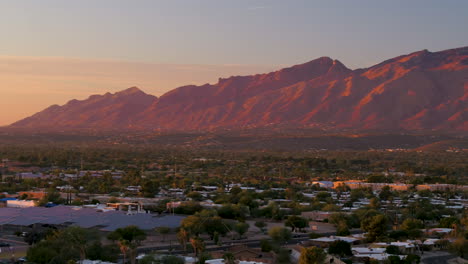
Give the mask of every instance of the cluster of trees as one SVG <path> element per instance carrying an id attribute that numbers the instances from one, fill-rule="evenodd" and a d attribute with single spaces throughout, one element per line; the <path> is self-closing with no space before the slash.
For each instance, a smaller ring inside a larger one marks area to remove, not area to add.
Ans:
<path id="1" fill-rule="evenodd" d="M 32 246 L 27 250 L 27 258 L 29 262 L 38 264 L 61 263 L 71 263 L 68 261 L 81 261 L 87 259 L 113 262 L 117 262 L 120 254 L 123 254 L 123 264 L 129 259 L 132 264 L 136 263 L 137 248 L 146 238 L 146 233 L 142 230 L 135 226 L 129 226 L 117 229 L 109 234 L 107 238 L 115 243 L 104 245 L 101 243 L 102 237 L 97 233 L 90 230 L 77 227 L 70 227 L 60 230 L 50 230 L 41 232 L 35 231 L 32 235 L 25 238 Z"/>
<path id="2" fill-rule="evenodd" d="M 239 239 L 248 231 L 250 226 L 245 222 L 241 221 L 229 220 L 221 218 L 216 210 L 203 210 L 192 215 L 183 220 L 177 234 L 177 237 L 181 245 L 186 249 L 186 245 L 191 244 L 192 248 L 195 252 L 202 250 L 203 246 L 203 243 L 199 236 L 206 233 L 212 241 L 218 245 L 221 236 L 225 236 L 230 233 L 232 235 L 236 234 Z"/>
<path id="3" fill-rule="evenodd" d="M 115 245 L 103 245 L 100 240 L 100 237 L 94 232 L 77 227 L 70 227 L 59 231 L 54 230 L 45 235 L 38 236 L 31 238 L 30 242 L 32 245 L 27 252 L 27 258 L 29 262 L 40 264 L 55 263 L 65 263 L 70 260 L 74 260 L 75 261 L 87 259 L 108 261 L 113 262 L 117 261 L 119 250 Z"/>

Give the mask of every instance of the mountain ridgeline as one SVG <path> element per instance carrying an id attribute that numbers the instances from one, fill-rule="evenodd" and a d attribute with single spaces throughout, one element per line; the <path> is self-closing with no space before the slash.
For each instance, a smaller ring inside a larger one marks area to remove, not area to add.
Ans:
<path id="1" fill-rule="evenodd" d="M 419 131 L 423 130 L 438 131 L 468 131 L 468 47 L 437 52 L 420 51 L 390 59 L 366 69 L 351 70 L 337 60 L 325 57 L 270 73 L 222 78 L 216 84 L 194 85 L 183 86 L 170 91 L 158 98 L 148 94 L 135 87 L 114 94 L 94 95 L 85 100 L 72 100 L 62 106 L 55 105 L 11 125 L 17 128 L 56 130 L 90 129 L 99 130 L 154 130 L 159 129 L 181 131 L 256 128 L 272 126 L 301 127 L 324 129 L 383 130 Z"/>

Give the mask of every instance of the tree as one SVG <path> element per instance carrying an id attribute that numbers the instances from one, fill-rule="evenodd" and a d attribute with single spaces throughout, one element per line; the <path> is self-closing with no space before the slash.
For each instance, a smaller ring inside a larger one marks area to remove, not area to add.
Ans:
<path id="1" fill-rule="evenodd" d="M 26 233 L 26 234 L 24 237 L 24 241 L 31 245 L 35 244 L 41 241 L 47 237 L 47 235 L 49 235 L 53 233 L 53 229 L 41 230 L 41 231 L 34 229 L 31 231 Z"/>
<path id="2" fill-rule="evenodd" d="M 128 226 L 124 228 L 119 228 L 113 232 L 108 235 L 108 238 L 113 241 L 117 241 L 119 247 L 124 255 L 124 259 L 126 256 L 127 251 L 130 253 L 131 263 L 134 264 L 136 261 L 136 249 L 142 241 L 146 239 L 146 233 L 142 230 L 135 226 Z"/>
<path id="3" fill-rule="evenodd" d="M 241 237 L 248 231 L 249 227 L 250 227 L 248 223 L 240 222 L 234 225 L 234 230 L 239 234 L 239 238 L 243 238 Z"/>
<path id="4" fill-rule="evenodd" d="M 182 257 L 174 256 L 164 256 L 160 261 L 161 264 L 184 264 L 185 262 L 185 261 Z"/>
<path id="5" fill-rule="evenodd" d="M 235 256 L 230 252 L 228 252 L 223 255 L 224 263 L 227 264 L 235 264 Z"/>
<path id="6" fill-rule="evenodd" d="M 141 192 L 144 197 L 153 198 L 155 197 L 155 193 L 156 195 L 159 191 L 159 182 L 158 182 L 154 180 L 147 180 L 142 184 L 142 188 Z"/>
<path id="7" fill-rule="evenodd" d="M 64 263 L 69 260 L 74 261 L 82 260 L 86 258 L 95 259 L 98 257 L 102 260 L 111 261 L 115 261 L 113 252 L 114 248 L 109 246 L 103 247 L 102 246 L 99 241 L 99 237 L 94 233 L 79 227 L 69 227 L 59 231 L 55 231 L 39 242 L 29 248 L 27 254 L 28 261 L 39 264 L 46 263 Z M 97 256 L 95 252 L 108 253 Z"/>
<path id="8" fill-rule="evenodd" d="M 202 222 L 202 225 L 203 231 L 210 235 L 210 238 L 213 240 L 216 233 L 219 235 L 219 234 L 224 235 L 229 231 L 230 231 L 226 222 L 221 217 L 217 216 L 204 216 L 200 213 L 200 218 Z"/>
<path id="9" fill-rule="evenodd" d="M 374 209 L 379 209 L 381 205 L 379 200 L 378 199 L 374 197 L 375 198 L 370 199 L 370 202 L 369 207 L 373 208 Z"/>
<path id="10" fill-rule="evenodd" d="M 331 194 L 328 192 L 324 191 L 317 193 L 316 198 L 321 201 L 326 201 L 328 197 L 329 198 L 331 197 Z"/>
<path id="11" fill-rule="evenodd" d="M 299 260 L 299 264 L 323 264 L 325 261 L 326 257 L 326 253 L 320 248 L 314 246 L 312 247 L 304 248 L 301 250 L 301 254 Z"/>
<path id="12" fill-rule="evenodd" d="M 247 207 L 238 205 L 230 204 L 226 204 L 219 208 L 218 211 L 218 215 L 223 218 L 230 219 L 245 219 L 248 209 Z"/>
<path id="13" fill-rule="evenodd" d="M 42 206 L 46 205 L 48 203 L 60 204 L 64 202 L 64 199 L 62 199 L 60 193 L 56 190 L 52 188 L 47 190 L 47 194 L 40 200 L 39 201 L 39 205 Z"/>
<path id="14" fill-rule="evenodd" d="M 345 236 L 350 235 L 350 232 L 347 224 L 345 223 L 347 222 L 340 222 L 337 226 L 337 235 L 340 236 Z"/>
<path id="15" fill-rule="evenodd" d="M 408 218 L 404 220 L 401 226 L 401 229 L 407 231 L 409 231 L 415 229 L 419 229 L 424 228 L 424 224 L 421 220 L 412 218 Z"/>
<path id="16" fill-rule="evenodd" d="M 411 254 L 410 254 L 406 256 L 404 263 L 407 264 L 419 264 L 421 259 L 421 257 L 417 255 Z"/>
<path id="17" fill-rule="evenodd" d="M 51 248 L 47 247 L 40 247 L 36 246 L 28 249 L 26 258 L 27 257 L 28 261 L 39 264 L 46 264 L 50 262 L 58 253 L 57 251 Z"/>
<path id="18" fill-rule="evenodd" d="M 204 227 L 202 219 L 198 216 L 196 215 L 192 215 L 183 219 L 181 223 L 181 227 L 192 235 L 197 236 L 204 231 Z"/>
<path id="19" fill-rule="evenodd" d="M 165 240 L 165 236 L 170 233 L 171 229 L 172 228 L 161 226 L 163 227 L 160 227 L 156 228 L 156 232 L 158 232 L 161 236 L 162 234 L 162 239 L 163 243 Z"/>
<path id="20" fill-rule="evenodd" d="M 450 251 L 459 256 L 462 258 L 467 258 L 468 256 L 468 240 L 465 238 L 458 238 L 452 243 L 450 247 Z"/>
<path id="21" fill-rule="evenodd" d="M 390 186 L 387 185 L 383 187 L 380 192 L 379 195 L 380 200 L 386 200 L 384 201 L 388 200 L 393 197 L 393 192 L 391 190 Z"/>
<path id="22" fill-rule="evenodd" d="M 291 227 L 291 231 L 293 232 L 297 229 L 301 230 L 306 227 L 307 227 L 308 223 L 307 219 L 305 219 L 305 218 L 293 215 L 294 216 L 289 216 L 285 223 L 285 226 Z"/>
<path id="23" fill-rule="evenodd" d="M 389 256 L 387 260 L 388 263 L 391 264 L 400 264 L 404 262 L 400 259 L 400 257 L 399 256 Z"/>
<path id="24" fill-rule="evenodd" d="M 182 246 L 185 252 L 186 249 L 187 251 L 187 244 L 189 241 L 189 234 L 184 228 L 180 228 L 178 232 L 177 233 L 177 238 L 179 242 Z"/>
<path id="25" fill-rule="evenodd" d="M 179 214 L 192 215 L 203 210 L 203 208 L 199 203 L 199 202 L 192 201 L 188 201 L 183 203 L 178 207 L 174 209 L 175 213 Z"/>
<path id="26" fill-rule="evenodd" d="M 412 218 L 408 218 L 404 220 L 401 226 L 401 229 L 407 232 L 408 236 L 408 237 L 413 239 L 418 238 L 422 236 L 422 231 L 419 229 L 424 228 L 424 224 L 422 220 Z"/>
<path id="27" fill-rule="evenodd" d="M 76 248 L 80 253 L 80 260 L 82 260 L 86 259 L 86 250 L 89 244 L 92 240 L 91 238 L 92 234 L 92 233 L 85 229 L 78 227 L 70 227 L 66 229 L 65 229 L 62 234 L 64 240 L 68 241 L 71 245 L 72 248 Z"/>
<path id="28" fill-rule="evenodd" d="M 288 229 L 283 227 L 277 226 L 273 227 L 268 231 L 269 236 L 275 241 L 279 243 L 283 243 L 291 239 L 291 231 Z"/>
<path id="29" fill-rule="evenodd" d="M 190 198 L 195 201 L 202 201 L 203 199 L 203 197 L 201 193 L 194 191 L 191 192 L 187 194 L 187 197 Z"/>
<path id="30" fill-rule="evenodd" d="M 460 221 L 455 217 L 445 217 L 441 219 L 440 219 L 439 223 L 439 227 L 446 228 L 452 228 L 456 225 L 460 223 Z"/>
<path id="31" fill-rule="evenodd" d="M 204 245 L 203 240 L 198 237 L 194 237 L 190 238 L 190 243 L 192 247 L 193 251 L 194 249 L 195 256 L 198 256 L 204 249 Z"/>
<path id="32" fill-rule="evenodd" d="M 261 251 L 264 252 L 271 252 L 269 251 L 273 250 L 273 246 L 271 245 L 270 241 L 266 239 L 262 239 L 260 242 Z"/>
<path id="33" fill-rule="evenodd" d="M 291 263 L 290 258 L 290 253 L 288 249 L 283 248 L 279 248 L 279 249 L 277 253 L 277 263 L 282 264 L 287 264 Z"/>
<path id="34" fill-rule="evenodd" d="M 389 245 L 388 247 L 387 245 L 385 252 L 389 254 L 395 255 L 399 255 L 400 253 L 400 251 L 398 247 L 393 245 Z"/>
<path id="35" fill-rule="evenodd" d="M 378 238 L 384 236 L 387 230 L 387 219 L 385 215 L 379 214 L 372 217 L 368 217 L 363 220 L 361 224 L 361 228 L 368 233 L 366 235 L 367 239 L 371 242 L 373 242 Z"/>
<path id="36" fill-rule="evenodd" d="M 331 254 L 337 255 L 341 257 L 347 256 L 351 256 L 353 255 L 351 249 L 351 244 L 345 241 L 339 240 L 338 240 L 331 243 L 328 250 L 328 253 Z"/>
<path id="37" fill-rule="evenodd" d="M 266 225 L 266 223 L 262 221 L 256 221 L 254 225 L 258 228 L 263 232 L 264 232 Z"/>
<path id="38" fill-rule="evenodd" d="M 94 260 L 98 260 L 111 262 L 115 262 L 117 261 L 117 257 L 119 253 L 119 249 L 114 245 L 113 244 L 109 245 L 105 245 L 103 246 L 100 241 L 94 241 L 86 250 L 86 255 L 87 259 Z"/>

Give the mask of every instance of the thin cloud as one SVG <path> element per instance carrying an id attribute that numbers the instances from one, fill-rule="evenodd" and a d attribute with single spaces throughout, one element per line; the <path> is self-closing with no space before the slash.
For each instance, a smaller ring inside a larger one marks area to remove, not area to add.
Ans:
<path id="1" fill-rule="evenodd" d="M 268 6 L 254 6 L 246 8 L 251 11 L 258 10 L 266 9 L 270 7 Z"/>

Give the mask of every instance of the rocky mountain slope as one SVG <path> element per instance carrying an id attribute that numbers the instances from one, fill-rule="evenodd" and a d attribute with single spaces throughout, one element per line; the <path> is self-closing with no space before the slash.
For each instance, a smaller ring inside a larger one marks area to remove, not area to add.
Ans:
<path id="1" fill-rule="evenodd" d="M 60 129 L 88 128 L 95 129 L 135 129 L 204 130 L 222 128 L 236 129 L 262 127 L 276 125 L 307 127 L 315 127 L 324 129 L 391 130 L 413 130 L 468 131 L 468 47 L 437 52 L 420 51 L 394 58 L 365 69 L 350 70 L 339 61 L 325 57 L 270 73 L 219 79 L 218 83 L 199 86 L 190 85 L 177 88 L 157 98 L 147 94 L 136 88 L 131 88 L 115 94 L 94 95 L 83 101 L 73 100 L 62 106 L 52 106 L 32 116 L 12 124 L 12 127 Z"/>

